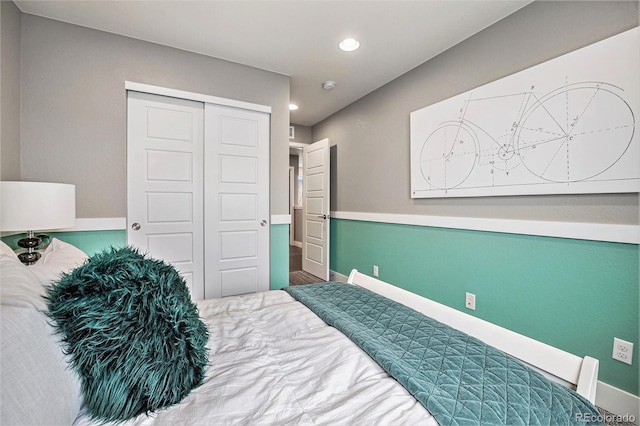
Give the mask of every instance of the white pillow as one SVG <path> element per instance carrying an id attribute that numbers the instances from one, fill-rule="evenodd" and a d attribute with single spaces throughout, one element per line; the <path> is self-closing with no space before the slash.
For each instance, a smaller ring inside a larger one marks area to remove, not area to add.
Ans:
<path id="1" fill-rule="evenodd" d="M 38 277 L 30 271 L 28 267 L 20 262 L 6 255 L 0 255 L 0 272 L 2 280 L 2 285 L 0 285 L 0 300 L 2 305 L 8 305 L 43 310 L 46 308 L 43 297 L 44 289 Z"/>
<path id="2" fill-rule="evenodd" d="M 17 255 L 7 244 L 0 240 L 0 255 L 4 255 L 15 259 L 19 261 Z"/>
<path id="3" fill-rule="evenodd" d="M 62 273 L 66 273 L 84 264 L 88 257 L 83 251 L 72 245 L 53 237 L 51 242 L 42 254 L 42 256 L 38 262 L 28 268 L 39 278 L 43 285 L 48 285 L 59 279 Z"/>
<path id="4" fill-rule="evenodd" d="M 0 424 L 53 424 L 71 425 L 78 414 L 81 403 L 80 383 L 74 372 L 68 366 L 59 339 L 44 313 L 46 303 L 42 296 L 44 288 L 30 268 L 6 255 L 0 255 L 0 271 L 2 275 L 2 285 L 0 285 L 0 348 L 0 374 L 2 378 L 0 389 Z"/>

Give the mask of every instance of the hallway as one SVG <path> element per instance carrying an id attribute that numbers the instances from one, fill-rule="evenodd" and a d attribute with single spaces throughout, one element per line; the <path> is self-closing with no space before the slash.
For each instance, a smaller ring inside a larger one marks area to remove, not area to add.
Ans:
<path id="1" fill-rule="evenodd" d="M 302 270 L 302 249 L 295 246 L 289 246 L 290 250 L 289 261 L 289 285 L 295 285 L 312 284 L 321 282 L 325 282 L 323 280 L 308 273 Z"/>

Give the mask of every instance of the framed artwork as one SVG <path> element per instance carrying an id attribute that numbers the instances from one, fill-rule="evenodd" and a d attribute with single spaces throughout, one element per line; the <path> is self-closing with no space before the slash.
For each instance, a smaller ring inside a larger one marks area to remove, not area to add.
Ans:
<path id="1" fill-rule="evenodd" d="M 640 138 L 636 127 L 640 116 L 640 27 L 628 31 L 416 111 L 410 113 L 411 155 L 411 198 L 497 196 L 507 195 L 635 192 L 640 191 Z"/>

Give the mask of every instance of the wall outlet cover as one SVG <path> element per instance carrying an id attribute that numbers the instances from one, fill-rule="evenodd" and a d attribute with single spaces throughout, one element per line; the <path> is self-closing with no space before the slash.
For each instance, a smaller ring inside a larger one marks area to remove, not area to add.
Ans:
<path id="1" fill-rule="evenodd" d="M 465 305 L 466 308 L 471 310 L 475 310 L 476 301 L 476 297 L 475 294 L 469 293 L 467 292 L 466 294 Z"/>
<path id="2" fill-rule="evenodd" d="M 612 358 L 627 364 L 632 365 L 633 347 L 633 343 L 618 338 L 614 338 Z"/>

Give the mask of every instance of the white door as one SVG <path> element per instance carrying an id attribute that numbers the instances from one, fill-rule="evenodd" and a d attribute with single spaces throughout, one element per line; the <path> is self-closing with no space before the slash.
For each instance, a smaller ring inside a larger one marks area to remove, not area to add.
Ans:
<path id="1" fill-rule="evenodd" d="M 187 282 L 192 298 L 196 300 L 204 298 L 203 225 L 203 171 L 202 164 L 203 142 L 203 103 L 130 91 L 128 95 L 127 130 L 127 244 L 137 247 L 143 252 L 174 265 Z"/>
<path id="2" fill-rule="evenodd" d="M 303 148 L 304 185 L 303 196 L 303 245 L 302 266 L 303 270 L 324 280 L 329 280 L 329 255 L 330 197 L 330 154 L 329 139 L 324 139 Z"/>
<path id="3" fill-rule="evenodd" d="M 294 245 L 295 235 L 295 228 L 294 226 L 295 222 L 294 218 L 295 212 L 295 186 L 296 180 L 294 167 L 289 167 L 289 205 L 290 217 L 289 238 L 289 245 L 292 246 Z"/>
<path id="4" fill-rule="evenodd" d="M 205 298 L 220 297 L 269 290 L 269 192 L 269 114 L 214 105 L 205 104 L 205 260 L 206 264 L 205 285 Z"/>

